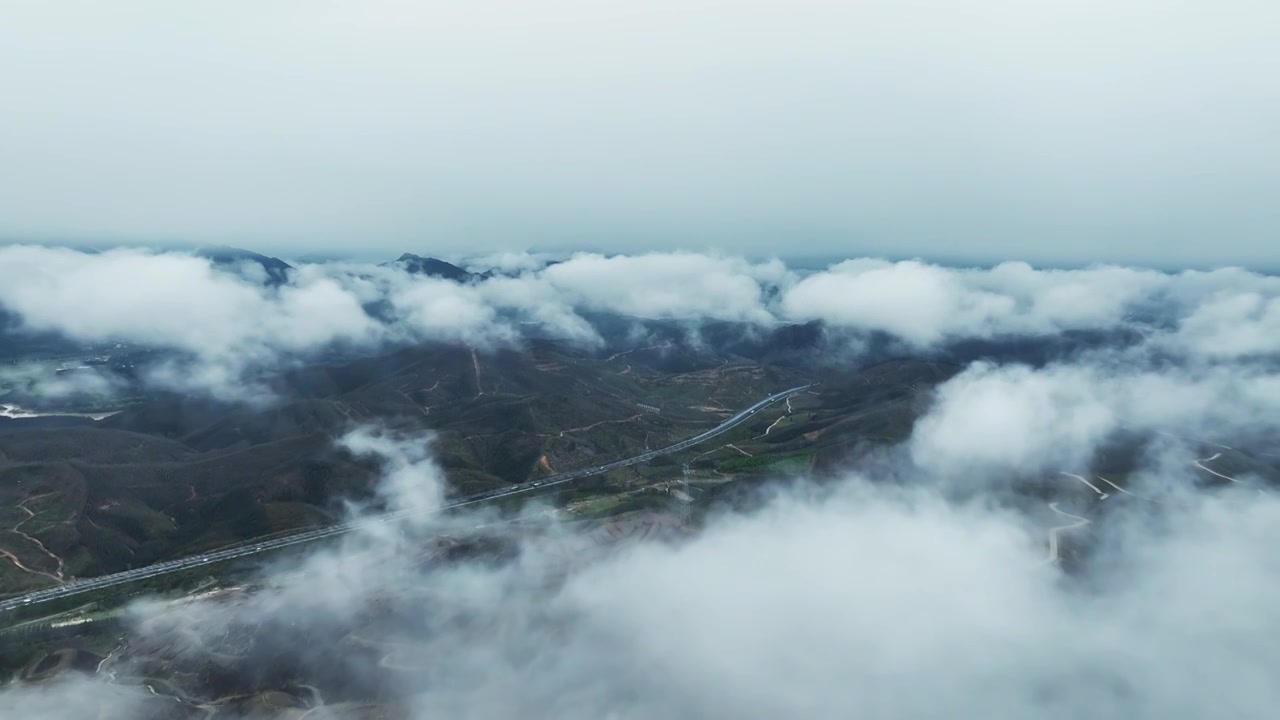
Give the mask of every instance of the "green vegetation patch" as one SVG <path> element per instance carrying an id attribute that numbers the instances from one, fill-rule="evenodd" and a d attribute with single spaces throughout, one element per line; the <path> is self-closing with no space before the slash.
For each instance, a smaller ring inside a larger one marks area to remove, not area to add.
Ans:
<path id="1" fill-rule="evenodd" d="M 804 472 L 809 466 L 813 455 L 812 451 L 805 451 L 780 455 L 761 455 L 753 457 L 742 456 L 727 459 L 718 463 L 718 469 L 723 472 L 746 473 L 771 473 L 798 474 Z"/>

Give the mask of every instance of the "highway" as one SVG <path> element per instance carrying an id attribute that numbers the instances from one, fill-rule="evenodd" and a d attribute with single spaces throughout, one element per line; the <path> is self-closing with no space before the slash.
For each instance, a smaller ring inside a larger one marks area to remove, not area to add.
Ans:
<path id="1" fill-rule="evenodd" d="M 211 563 L 232 560 L 344 534 L 360 528 L 394 521 L 411 515 L 412 511 L 401 511 L 302 532 L 283 537 L 223 549 L 106 575 L 78 580 L 0 601 L 0 612 L 181 571 Z M 743 423 L 770 405 L 808 390 L 813 385 L 803 385 L 779 392 L 762 399 L 711 429 L 677 443 L 629 458 L 547 477 L 540 480 L 460 498 L 442 506 L 438 512 L 527 493 L 606 473 L 616 469 L 641 463 L 660 456 L 676 453 L 720 435 Z"/>

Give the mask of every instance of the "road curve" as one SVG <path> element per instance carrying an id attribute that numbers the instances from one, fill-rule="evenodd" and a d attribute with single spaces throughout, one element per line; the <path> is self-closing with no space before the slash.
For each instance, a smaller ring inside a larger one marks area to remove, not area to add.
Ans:
<path id="1" fill-rule="evenodd" d="M 1059 509 L 1057 501 L 1048 504 L 1049 509 L 1059 515 L 1075 520 L 1076 522 L 1051 528 L 1048 532 L 1049 541 L 1048 554 L 1045 564 L 1055 564 L 1059 559 L 1059 534 L 1065 531 L 1076 529 L 1089 525 L 1091 521 L 1085 518 L 1068 513 Z"/>
<path id="2" fill-rule="evenodd" d="M 1218 472 L 1204 465 L 1203 463 L 1215 461 L 1223 454 L 1219 452 L 1210 457 L 1196 460 L 1193 460 L 1193 464 L 1198 468 L 1210 474 L 1235 483 L 1242 483 L 1237 479 Z"/>
<path id="3" fill-rule="evenodd" d="M 344 534 L 358 528 L 393 521 L 410 515 L 411 511 L 402 511 L 303 532 L 275 539 L 228 548 L 106 575 L 78 580 L 0 601 L 0 613 L 15 609 L 153 577 L 169 574 L 211 563 L 231 560 Z M 768 406 L 809 389 L 813 385 L 807 384 L 773 394 L 744 409 L 713 428 L 674 444 L 625 459 L 555 475 L 514 487 L 484 492 L 458 499 L 442 506 L 441 511 L 518 495 L 594 476 L 683 450 L 722 434 L 741 424 Z"/>
<path id="4" fill-rule="evenodd" d="M 1076 479 L 1088 487 L 1096 493 L 1100 500 L 1106 500 L 1109 496 L 1109 494 L 1105 492 L 1091 482 L 1086 478 L 1077 474 L 1066 472 L 1062 472 L 1059 474 Z"/>

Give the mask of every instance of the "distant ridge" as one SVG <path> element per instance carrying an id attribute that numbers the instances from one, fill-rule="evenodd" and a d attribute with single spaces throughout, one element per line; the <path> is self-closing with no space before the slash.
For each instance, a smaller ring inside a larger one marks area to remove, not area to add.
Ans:
<path id="1" fill-rule="evenodd" d="M 459 282 L 468 282 L 486 279 L 492 275 L 488 272 L 478 274 L 470 272 L 451 263 L 436 258 L 424 257 L 410 253 L 404 253 L 396 260 L 384 265 L 398 267 L 409 273 L 441 278 Z"/>
<path id="2" fill-rule="evenodd" d="M 230 269 L 240 269 L 246 263 L 261 267 L 266 276 L 265 284 L 274 287 L 288 283 L 290 271 L 295 268 L 278 258 L 266 256 L 249 250 L 227 246 L 212 246 L 198 249 L 194 255 L 210 260 L 215 265 Z"/>

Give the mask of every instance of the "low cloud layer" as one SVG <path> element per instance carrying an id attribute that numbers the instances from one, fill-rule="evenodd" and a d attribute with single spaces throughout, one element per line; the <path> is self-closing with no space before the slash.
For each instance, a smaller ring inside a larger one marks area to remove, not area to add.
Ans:
<path id="1" fill-rule="evenodd" d="M 1115 267 L 1102 267 L 1075 271 L 1037 270 L 1022 262 L 1003 263 L 990 270 L 959 270 L 913 261 L 891 263 L 867 259 L 846 261 L 805 279 L 783 297 L 782 308 L 786 318 L 821 320 L 834 325 L 887 333 L 918 349 L 936 346 L 949 340 L 1004 335 L 1036 335 L 1074 329 L 1110 328 L 1122 324 L 1127 311 L 1138 301 L 1169 280 L 1158 272 Z"/>
<path id="2" fill-rule="evenodd" d="M 1229 366 L 1156 369 L 1122 365 L 1133 359 L 1123 353 L 1115 357 L 1091 358 L 1071 364 L 1057 363 L 1038 370 L 1022 365 L 998 366 L 977 362 L 939 388 L 932 411 L 919 421 L 909 447 L 915 463 L 937 475 L 961 476 L 994 472 L 997 481 L 1012 472 L 1032 477 L 1060 468 L 1087 469 L 1099 447 L 1121 432 L 1142 433 L 1161 432 L 1221 443 L 1268 444 L 1280 428 L 1280 380 L 1272 369 Z"/>
<path id="3" fill-rule="evenodd" d="M 52 247 L 0 246 L 0 307 L 19 320 L 19 328 L 63 334 L 78 341 L 117 342 L 175 352 L 142 370 L 153 384 L 228 397 L 241 396 L 250 380 L 326 350 L 353 350 L 427 341 L 459 343 L 479 347 L 517 346 L 533 333 L 596 349 L 605 343 L 594 319 L 611 314 L 637 322 L 676 322 L 695 332 L 709 322 L 738 323 L 744 332 L 815 321 L 852 351 L 877 336 L 901 354 L 937 354 L 957 343 L 1051 337 L 1070 332 L 1129 333 L 1148 356 L 1162 354 L 1193 363 L 1270 361 L 1280 354 L 1280 279 L 1236 268 L 1172 274 L 1117 266 L 1047 271 L 1022 263 L 1006 263 L 988 269 L 952 268 L 915 261 L 847 260 L 817 272 L 799 272 L 775 260 L 760 264 L 733 256 L 688 254 L 605 255 L 579 254 L 553 264 L 526 256 L 482 259 L 474 266 L 503 266 L 509 273 L 463 283 L 411 274 L 396 266 L 341 263 L 297 266 L 284 284 L 266 283 L 259 266 L 247 262 L 240 271 L 188 254 L 124 249 L 93 253 Z"/>
<path id="4" fill-rule="evenodd" d="M 1270 361 L 1280 354 L 1280 279 L 1239 269 L 1168 273 L 1107 265 L 1077 270 L 1042 270 L 1017 261 L 988 268 L 953 268 L 916 261 L 848 260 L 816 272 L 800 272 L 778 261 L 754 262 L 731 256 L 684 253 L 607 256 L 583 253 L 549 265 L 527 255 L 480 259 L 476 267 L 504 266 L 509 272 L 466 283 L 409 274 L 399 267 L 341 263 L 297 266 L 284 284 L 265 283 L 251 262 L 239 273 L 192 255 L 120 249 L 97 253 L 32 246 L 0 247 L 0 305 L 29 330 L 57 332 L 80 341 L 115 341 L 177 353 L 164 364 L 144 369 L 155 383 L 231 396 L 250 379 L 330 349 L 376 348 L 401 343 L 437 341 L 484 347 L 516 346 L 532 334 L 557 338 L 591 350 L 605 343 L 596 321 L 601 315 L 684 324 L 693 332 L 711 322 L 738 323 L 745 331 L 815 321 L 853 350 L 870 338 L 881 338 L 897 353 L 943 353 L 955 343 L 1051 337 L 1065 332 L 1124 333 L 1149 356 L 1161 354 L 1196 363 Z"/>
<path id="5" fill-rule="evenodd" d="M 247 628 L 281 657 L 306 670 L 337 666 L 352 682 L 401 699 L 408 717 L 707 718 L 714 717 L 991 718 L 1267 718 L 1280 699 L 1268 669 L 1280 663 L 1280 653 L 1266 639 L 1280 631 L 1280 571 L 1269 549 L 1280 543 L 1280 501 L 1257 477 L 1211 477 L 1196 465 L 1211 443 L 1271 452 L 1280 426 L 1280 393 L 1271 328 L 1280 281 L 1237 269 L 1171 274 L 1117 267 L 1045 272 L 1017 262 L 980 270 L 863 259 L 806 274 L 772 263 L 704 255 L 576 256 L 550 266 L 503 259 L 516 273 L 462 284 L 371 265 L 302 265 L 277 288 L 186 255 L 9 248 L 0 251 L 0 303 L 30 326 L 89 340 L 121 340 L 179 351 L 189 388 L 240 388 L 248 376 L 332 346 L 366 347 L 431 340 L 488 346 L 519 345 L 529 328 L 589 348 L 601 346 L 598 313 L 677 322 L 694 329 L 725 320 L 760 329 L 816 319 L 833 339 L 885 336 L 902 353 L 943 353 L 955 342 L 1051 336 L 1077 331 L 1125 333 L 1125 342 L 1072 349 L 1041 365 L 976 361 L 937 388 L 909 437 L 869 470 L 843 472 L 837 481 L 778 494 L 750 514 L 714 516 L 695 537 L 598 549 L 595 538 L 531 510 L 537 531 L 515 530 L 497 514 L 433 515 L 444 494 L 444 475 L 431 459 L 430 440 L 363 429 L 338 441 L 344 451 L 382 462 L 379 507 L 407 511 L 392 522 L 367 522 L 344 540 L 264 571 L 264 590 L 245 600 L 136 605 L 123 670 L 144 661 L 149 642 L 168 648 L 168 663 L 203 662 L 207 648 Z M 5 715 L 58 720 L 105 709 L 106 717 L 137 718 L 149 697 L 103 680 L 66 678 L 51 686 L 17 686 L 0 692 Z M 465 536 L 479 527 L 498 534 L 514 556 L 503 562 L 426 562 L 415 537 Z M 1099 509 L 1092 491 L 1063 473 L 1084 473 L 1116 440 L 1136 437 L 1147 442 L 1135 468 Z M 1049 533 L 1059 529 L 1088 559 L 1068 573 L 1046 558 Z M 128 285 L 125 297 L 94 303 L 85 281 Z M 376 652 L 332 644 L 353 628 L 372 634 Z M 199 641 L 174 648 L 174 626 Z"/>
<path id="6" fill-rule="evenodd" d="M 340 666 L 342 677 L 375 677 L 411 718 L 712 718 L 1079 718 L 1188 720 L 1214 717 L 1269 718 L 1280 697 L 1270 669 L 1280 662 L 1280 650 L 1269 639 L 1280 630 L 1280 568 L 1270 550 L 1280 541 L 1280 500 L 1241 489 L 1197 490 L 1188 475 L 1151 466 L 1173 501 L 1158 507 L 1131 497 L 1116 498 L 1090 530 L 1096 549 L 1088 567 L 1070 576 L 1045 560 L 1046 527 L 1056 516 L 997 489 L 972 500 L 948 500 L 920 470 L 898 469 L 919 482 L 906 487 L 851 473 L 834 485 L 789 490 L 750 514 L 715 517 L 694 539 L 623 546 L 610 552 L 579 554 L 591 541 L 569 527 L 527 535 L 511 562 L 426 564 L 410 548 L 417 532 L 454 534 L 493 518 L 412 516 L 358 530 L 342 542 L 272 570 L 264 590 L 244 601 L 136 605 L 132 648 L 164 647 L 169 669 L 201 661 L 208 647 L 248 629 L 266 643 L 312 639 L 265 655 L 304 666 Z M 443 479 L 420 440 L 361 430 L 341 443 L 353 452 L 381 458 L 385 468 L 384 496 L 392 507 L 430 510 Z M 91 708 L 109 708 L 122 718 L 137 710 L 140 696 L 97 680 L 70 680 L 48 687 L 17 687 L 0 692 L 0 708 L 37 720 L 80 717 Z M 354 628 L 385 657 L 335 653 L 324 644 Z M 1011 390 L 1043 397 L 1027 374 L 1011 373 Z M 1029 431 L 1048 436 L 1056 430 L 1032 425 Z M 173 646 L 174 627 L 188 640 Z M 934 422 L 954 423 L 944 410 Z"/>
<path id="7" fill-rule="evenodd" d="M 0 303 L 30 326 L 90 340 L 120 339 L 171 348 L 233 387 L 244 375 L 331 346 L 437 340 L 489 346 L 521 343 L 527 322 L 564 341 L 598 347 L 597 313 L 674 321 L 695 328 L 726 320 L 760 328 L 817 319 L 832 337 L 886 336 L 901 352 L 941 353 L 954 342 L 1124 331 L 1126 342 L 1073 349 L 1042 364 L 977 360 L 937 387 L 905 441 L 876 451 L 883 462 L 774 492 L 758 510 L 713 515 L 695 535 L 601 547 L 598 538 L 535 507 L 514 523 L 492 511 L 437 515 L 446 487 L 427 438 L 366 428 L 335 441 L 343 451 L 382 464 L 376 508 L 351 508 L 356 532 L 263 571 L 263 589 L 246 598 L 169 604 L 146 600 L 131 609 L 131 649 L 115 660 L 121 673 L 147 672 L 148 652 L 160 652 L 166 672 L 207 661 L 210 646 L 248 633 L 274 665 L 239 669 L 258 679 L 281 667 L 335 671 L 350 686 L 397 701 L 408 717 L 669 718 L 1078 718 L 1188 720 L 1216 717 L 1269 718 L 1280 697 L 1272 672 L 1280 652 L 1270 638 L 1280 631 L 1280 569 L 1271 550 L 1280 542 L 1280 498 L 1257 477 L 1212 475 L 1197 464 L 1213 444 L 1271 452 L 1280 429 L 1280 390 L 1270 329 L 1280 288 L 1277 279 L 1236 269 L 1172 274 L 1118 267 L 1046 272 L 1017 262 L 979 270 L 863 259 L 805 275 L 779 264 L 705 255 L 575 256 L 551 266 L 502 260 L 517 273 L 462 284 L 370 265 L 301 265 L 286 284 L 274 288 L 187 255 L 8 248 L 0 251 Z M 4 714 L 44 720 L 86 716 L 136 718 L 149 697 L 99 677 L 0 690 Z M 1087 473 L 1102 453 L 1126 438 L 1142 449 L 1132 469 L 1105 501 L 1069 473 Z M 442 560 L 422 538 L 464 538 L 478 531 L 496 535 L 503 560 Z M 124 296 L 95 303 L 84 282 L 126 285 Z M 1076 548 L 1069 571 L 1053 561 L 1049 535 Z M 382 508 L 399 512 L 388 522 L 370 520 Z"/>

